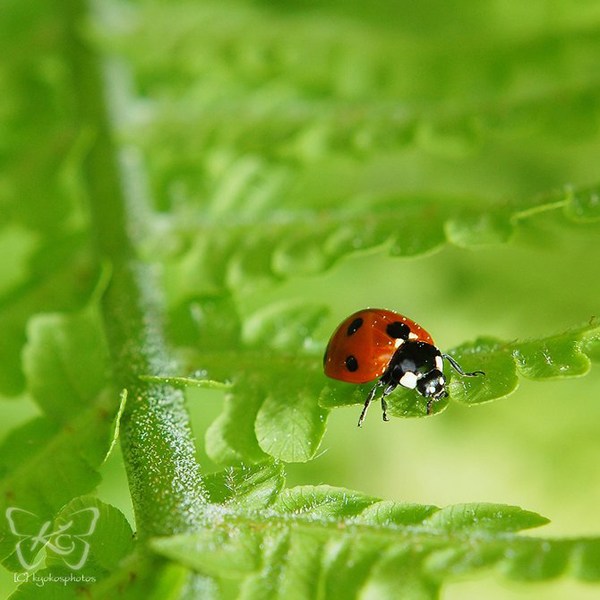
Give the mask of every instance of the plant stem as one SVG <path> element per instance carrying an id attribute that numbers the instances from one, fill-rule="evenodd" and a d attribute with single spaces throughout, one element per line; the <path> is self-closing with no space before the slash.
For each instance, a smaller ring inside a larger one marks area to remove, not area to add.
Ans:
<path id="1" fill-rule="evenodd" d="M 91 226 L 100 260 L 109 262 L 112 268 L 112 277 L 102 300 L 102 311 L 117 385 L 128 390 L 128 399 L 121 423 L 121 443 L 140 537 L 168 535 L 195 528 L 206 502 L 206 496 L 195 453 L 195 448 L 182 392 L 165 385 L 140 380 L 140 375 L 168 375 L 174 373 L 173 362 L 167 352 L 163 333 L 158 289 L 152 268 L 136 256 L 142 216 L 130 185 L 132 175 L 118 159 L 118 151 L 111 137 L 111 121 L 106 94 L 107 89 L 100 60 L 81 35 L 81 27 L 88 14 L 85 0 L 61 0 L 67 25 L 65 50 L 72 70 L 74 99 L 80 128 L 93 132 L 93 140 L 84 165 L 85 184 L 90 206 Z"/>

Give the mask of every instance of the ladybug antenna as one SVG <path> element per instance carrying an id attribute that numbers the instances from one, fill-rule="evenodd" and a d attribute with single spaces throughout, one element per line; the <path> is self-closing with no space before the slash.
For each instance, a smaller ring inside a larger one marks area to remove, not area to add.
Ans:
<path id="1" fill-rule="evenodd" d="M 451 356 L 447 354 L 442 354 L 442 358 L 446 359 L 450 364 L 461 376 L 472 377 L 486 374 L 483 371 L 479 370 L 471 372 L 465 372 L 455 359 Z"/>

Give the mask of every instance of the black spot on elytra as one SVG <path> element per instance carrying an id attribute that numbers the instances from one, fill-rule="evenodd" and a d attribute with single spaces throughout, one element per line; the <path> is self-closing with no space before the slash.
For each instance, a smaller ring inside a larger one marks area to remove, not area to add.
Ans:
<path id="1" fill-rule="evenodd" d="M 405 340 L 408 338 L 410 331 L 409 327 L 406 324 L 399 321 L 395 321 L 387 325 L 386 332 L 390 337 L 395 338 L 401 338 Z"/>
<path id="2" fill-rule="evenodd" d="M 351 372 L 355 372 L 358 368 L 358 362 L 356 358 L 352 355 L 351 355 L 346 358 L 345 363 L 347 369 Z"/>
<path id="3" fill-rule="evenodd" d="M 347 329 L 347 336 L 352 336 L 363 324 L 363 319 L 359 317 L 355 319 L 354 319 Z"/>

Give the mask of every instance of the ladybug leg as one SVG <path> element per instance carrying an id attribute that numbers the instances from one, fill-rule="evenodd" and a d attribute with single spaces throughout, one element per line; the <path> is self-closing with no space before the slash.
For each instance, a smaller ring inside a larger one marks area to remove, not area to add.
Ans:
<path id="1" fill-rule="evenodd" d="M 396 382 L 390 382 L 384 389 L 381 399 L 382 415 L 383 421 L 389 421 L 389 418 L 387 414 L 387 409 L 388 407 L 386 402 L 385 397 L 391 393 L 397 386 Z"/>
<path id="2" fill-rule="evenodd" d="M 454 358 L 447 354 L 442 354 L 442 358 L 446 359 L 450 364 L 461 376 L 472 377 L 480 375 L 485 375 L 485 373 L 480 370 L 472 372 L 465 372 L 462 368 Z M 428 415 L 429 413 L 429 404 L 428 402 Z"/>
<path id="3" fill-rule="evenodd" d="M 426 405 L 426 413 L 427 415 L 431 415 L 432 413 L 433 404 L 437 401 L 437 398 L 430 397 Z"/>
<path id="4" fill-rule="evenodd" d="M 387 403 L 385 399 L 384 395 L 382 395 L 381 399 L 382 417 L 385 422 L 389 421 L 389 417 L 387 415 Z"/>
<path id="5" fill-rule="evenodd" d="M 366 399 L 358 421 L 358 427 L 361 427 L 365 419 L 366 415 L 368 409 L 370 404 L 375 396 L 378 390 L 382 385 L 382 381 L 378 381 L 376 385 L 371 389 Z"/>

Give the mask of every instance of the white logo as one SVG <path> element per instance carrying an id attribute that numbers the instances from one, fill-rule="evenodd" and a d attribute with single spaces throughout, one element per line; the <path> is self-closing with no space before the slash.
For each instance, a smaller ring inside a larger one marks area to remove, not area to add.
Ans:
<path id="1" fill-rule="evenodd" d="M 83 567 L 89 555 L 90 545 L 86 539 L 93 534 L 100 514 L 98 507 L 89 507 L 70 513 L 71 520 L 59 526 L 56 530 L 52 530 L 52 522 L 48 520 L 42 523 L 35 513 L 16 507 L 8 507 L 5 513 L 11 532 L 19 539 L 15 547 L 17 557 L 21 566 L 27 571 L 37 568 L 43 559 L 41 550 L 46 548 L 62 558 L 65 564 L 73 570 L 78 570 Z M 75 515 L 79 515 L 75 522 Z"/>

